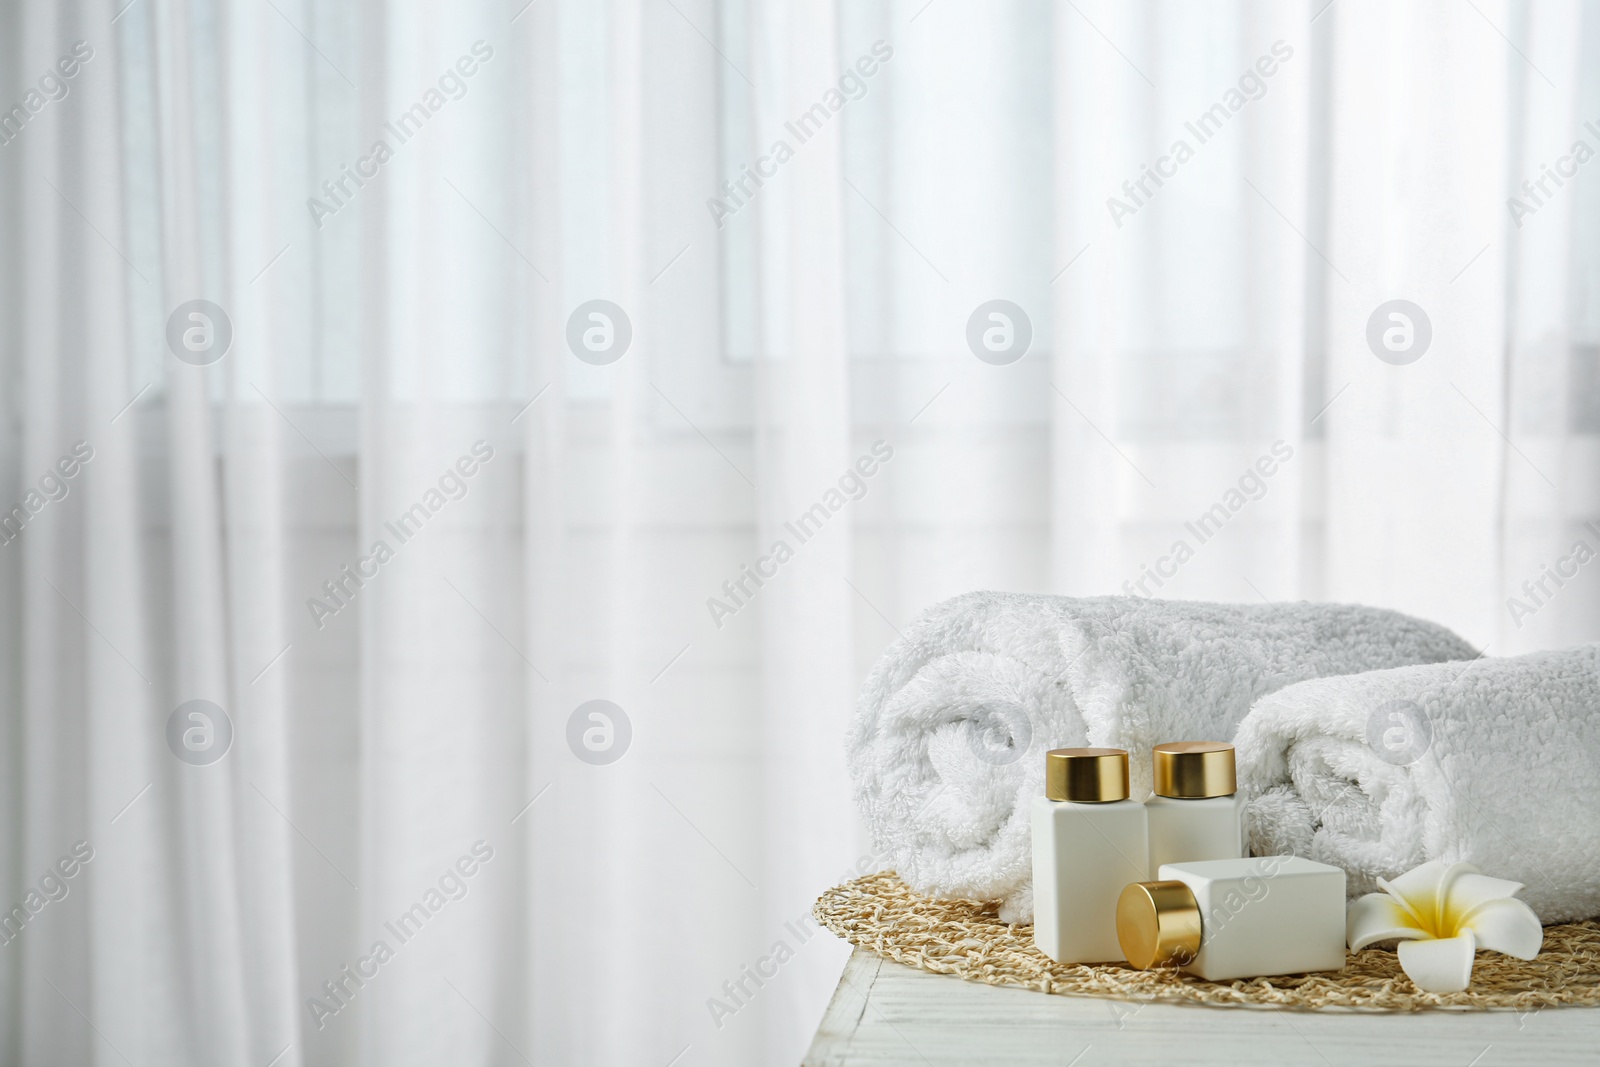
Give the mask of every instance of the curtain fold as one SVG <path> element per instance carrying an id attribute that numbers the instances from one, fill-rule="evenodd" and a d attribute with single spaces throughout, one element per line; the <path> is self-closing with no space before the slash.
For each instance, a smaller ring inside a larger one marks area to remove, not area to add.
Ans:
<path id="1" fill-rule="evenodd" d="M 209 765 L 215 773 L 177 776 L 171 804 L 177 871 L 178 928 L 173 933 L 183 955 L 185 991 L 199 1009 L 187 1034 L 187 1055 L 238 1063 L 250 1053 L 241 950 L 246 917 L 241 909 L 240 859 L 250 837 L 238 832 L 242 790 L 247 789 L 238 759 Z M 165 420 L 171 652 L 167 690 L 174 707 L 198 699 L 219 705 L 238 727 L 244 724 L 230 681 L 228 583 L 224 582 L 222 507 L 219 490 L 217 438 L 210 383 L 204 374 L 178 372 L 166 380 Z M 149 23 L 158 167 L 160 256 L 158 282 L 164 306 L 175 307 L 229 287 L 224 264 L 232 235 L 213 199 L 203 194 L 202 167 L 214 179 L 222 173 L 215 140 L 197 105 L 196 96 L 218 88 L 206 78 L 211 68 L 199 55 L 216 52 L 219 41 L 194 24 L 185 5 L 159 7 Z M 184 731 L 200 726 L 186 712 L 180 720 Z"/>
<path id="2" fill-rule="evenodd" d="M 843 140 L 837 125 L 828 124 L 797 146 L 784 178 L 752 205 L 757 257 L 757 340 L 754 391 L 756 444 L 750 490 L 757 520 L 749 565 L 758 578 L 741 586 L 758 605 L 761 730 L 761 793 L 765 860 L 755 877 L 760 894 L 760 926 L 775 943 L 789 936 L 784 924 L 806 923 L 812 899 L 807 887 L 832 882 L 857 854 L 842 743 L 855 688 L 851 633 L 857 592 L 850 587 L 852 526 L 846 503 L 829 503 L 862 447 L 851 432 L 844 283 Z M 837 14 L 831 0 L 763 3 L 752 12 L 754 66 L 765 74 L 753 95 L 755 124 L 765 133 L 787 116 L 802 116 L 844 67 Z M 795 976 L 773 995 L 762 1059 L 777 1063 L 806 1044 L 843 957 L 833 946 L 821 946 L 794 961 Z M 819 500 L 829 516 L 827 526 L 817 527 Z"/>

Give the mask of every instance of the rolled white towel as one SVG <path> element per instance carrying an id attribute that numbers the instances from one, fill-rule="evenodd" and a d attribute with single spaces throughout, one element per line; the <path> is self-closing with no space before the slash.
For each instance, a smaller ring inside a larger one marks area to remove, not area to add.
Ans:
<path id="1" fill-rule="evenodd" d="M 1296 854 L 1345 868 L 1351 896 L 1375 890 L 1377 877 L 1392 878 L 1426 861 L 1471 862 L 1488 875 L 1525 883 L 1519 896 L 1547 923 L 1600 916 L 1600 645 L 1566 650 L 1388 670 L 1302 682 L 1261 698 L 1240 726 L 1235 741 L 1252 845 L 1255 854 Z"/>
<path id="2" fill-rule="evenodd" d="M 1471 647 L 1443 627 L 1386 610 L 1334 604 L 1231 605 L 1121 597 L 1080 598 L 976 591 L 935 605 L 910 625 L 879 659 L 866 680 L 848 738 L 848 758 L 857 804 L 879 848 L 908 885 L 925 894 L 1003 900 L 1001 917 L 1025 923 L 1032 916 L 1029 800 L 1043 792 L 1043 752 L 1054 747 L 1111 746 L 1130 750 L 1135 798 L 1150 793 L 1149 747 L 1170 740 L 1228 740 L 1256 697 L 1307 678 L 1473 656 Z"/>

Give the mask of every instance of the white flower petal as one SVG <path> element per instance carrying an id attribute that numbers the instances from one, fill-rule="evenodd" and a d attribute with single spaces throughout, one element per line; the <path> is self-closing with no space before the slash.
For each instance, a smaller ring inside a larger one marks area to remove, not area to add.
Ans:
<path id="1" fill-rule="evenodd" d="M 1446 875 L 1452 873 L 1449 865 L 1436 860 L 1427 862 L 1390 880 L 1378 878 L 1377 883 L 1381 889 L 1399 901 L 1412 915 L 1417 924 L 1431 932 L 1437 929 L 1443 895 L 1441 891 Z"/>
<path id="2" fill-rule="evenodd" d="M 1435 901 L 1435 910 L 1432 916 L 1432 931 L 1435 937 L 1446 938 L 1457 936 L 1460 932 L 1460 920 L 1464 913 L 1462 909 L 1452 909 L 1451 904 L 1457 883 L 1464 877 L 1469 877 L 1478 873 L 1478 868 L 1465 861 L 1449 864 L 1439 881 Z"/>
<path id="3" fill-rule="evenodd" d="M 1358 951 L 1375 942 L 1392 939 L 1414 939 L 1429 936 L 1417 924 L 1408 911 L 1394 898 L 1384 893 L 1373 893 L 1361 897 L 1349 905 L 1347 915 L 1347 941 L 1351 951 Z"/>
<path id="4" fill-rule="evenodd" d="M 1437 993 L 1459 992 L 1468 988 L 1476 948 L 1474 934 L 1470 929 L 1453 938 L 1404 941 L 1398 946 L 1399 961 L 1404 972 L 1420 990 Z"/>
<path id="5" fill-rule="evenodd" d="M 1523 883 L 1493 877 L 1472 871 L 1459 874 L 1449 888 L 1448 899 L 1449 915 L 1460 922 L 1470 917 L 1476 909 L 1491 901 L 1513 897 L 1523 887 Z"/>
<path id="6" fill-rule="evenodd" d="M 1531 960 L 1537 955 L 1542 945 L 1543 930 L 1538 918 L 1528 905 L 1519 900 L 1505 898 L 1486 902 L 1479 906 L 1464 923 L 1464 929 L 1471 931 L 1478 947 L 1506 954 L 1524 960 Z"/>
<path id="7" fill-rule="evenodd" d="M 1440 882 L 1449 869 L 1449 865 L 1437 860 L 1424 863 L 1390 880 L 1379 878 L 1377 883 L 1387 891 L 1404 897 L 1419 896 L 1431 897 L 1436 894 Z"/>

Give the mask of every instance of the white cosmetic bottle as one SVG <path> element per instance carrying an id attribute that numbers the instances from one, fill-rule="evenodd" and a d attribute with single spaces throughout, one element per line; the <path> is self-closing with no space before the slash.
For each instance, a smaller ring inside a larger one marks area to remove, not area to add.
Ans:
<path id="1" fill-rule="evenodd" d="M 1116 913 L 1119 941 L 1129 963 L 1140 969 L 1174 965 L 1213 982 L 1268 975 L 1340 970 L 1345 966 L 1346 875 L 1343 869 L 1292 856 L 1169 864 L 1158 869 L 1159 880 L 1128 885 L 1120 896 Z"/>
<path id="2" fill-rule="evenodd" d="M 1128 753 L 1118 748 L 1054 749 L 1046 753 L 1046 795 L 1034 799 L 1031 814 L 1035 944 L 1050 958 L 1065 963 L 1122 961 L 1116 926 L 1117 901 L 1125 885 L 1148 878 L 1145 807 L 1129 798 Z"/>
<path id="3" fill-rule="evenodd" d="M 1145 803 L 1148 820 L 1149 851 L 1148 870 L 1153 874 L 1164 864 L 1209 860 L 1236 859 L 1246 855 L 1243 824 L 1244 797 L 1236 791 L 1235 753 L 1232 745 L 1215 742 L 1174 742 L 1155 746 L 1152 752 L 1153 795 Z"/>

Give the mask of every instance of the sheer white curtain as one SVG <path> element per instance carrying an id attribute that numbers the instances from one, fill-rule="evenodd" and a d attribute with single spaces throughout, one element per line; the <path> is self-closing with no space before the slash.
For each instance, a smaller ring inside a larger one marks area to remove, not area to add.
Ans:
<path id="1" fill-rule="evenodd" d="M 1548 581 L 1530 597 L 1521 584 L 1595 544 L 1593 378 L 1594 192 L 1579 179 L 1545 185 L 1537 214 L 1516 219 L 1507 198 L 1536 203 L 1519 185 L 1574 153 L 1597 88 L 1577 59 L 1596 29 L 1596 9 L 1569 3 L 1437 10 L 1420 5 L 1340 4 L 1336 8 L 1244 7 L 1233 21 L 1178 6 L 1159 19 L 1120 5 L 1057 19 L 1056 250 L 1061 263 L 1082 256 L 1056 283 L 1058 404 L 1055 428 L 1054 572 L 1060 587 L 1118 592 L 1124 580 L 1161 595 L 1223 599 L 1323 597 L 1383 604 L 1439 618 L 1497 655 L 1592 638 L 1600 624 L 1593 590 Z M 1416 362 L 1397 366 L 1376 357 L 1366 338 L 1372 312 L 1397 298 L 1421 307 L 1431 323 L 1432 345 Z M 1229 517 L 1226 535 L 1203 541 L 1189 527 L 1280 439 L 1293 454 Z M 1180 138 L 1195 152 L 1142 206 L 1118 188 Z M 1241 110 L 1202 143 L 1193 124 L 1263 57 L 1276 72 L 1255 79 Z M 1137 581 L 1182 539 L 1195 551 L 1172 578 Z M 1136 207 L 1113 223 L 1105 195 Z M 1091 19 L 1127 56 L 1085 29 Z"/>
<path id="2" fill-rule="evenodd" d="M 1207 598 L 1360 600 L 1433 616 L 1497 655 L 1600 638 L 1591 554 L 1600 550 L 1600 198 L 1573 142 L 1600 151 L 1600 80 L 1579 58 L 1600 43 L 1595 5 L 1181 4 L 638 0 L 430 5 L 144 0 L 65 6 L 29 0 L 0 12 L 0 137 L 0 519 L 0 906 L 0 1064 L 796 1063 L 830 993 L 846 948 L 804 920 L 820 889 L 875 862 L 849 807 L 841 734 L 861 674 L 905 622 L 936 599 L 975 588 Z M 980 361 L 967 340 L 975 309 L 997 299 L 1022 309 L 1032 343 L 1013 363 Z M 1371 348 L 1368 320 L 1395 299 L 1420 307 L 1432 333 L 1421 359 Z M 190 300 L 219 305 L 233 334 L 225 355 L 182 346 Z M 227 748 L 184 748 L 190 700 L 221 708 Z M 590 328 L 632 335 L 619 359 L 583 345 Z"/>

